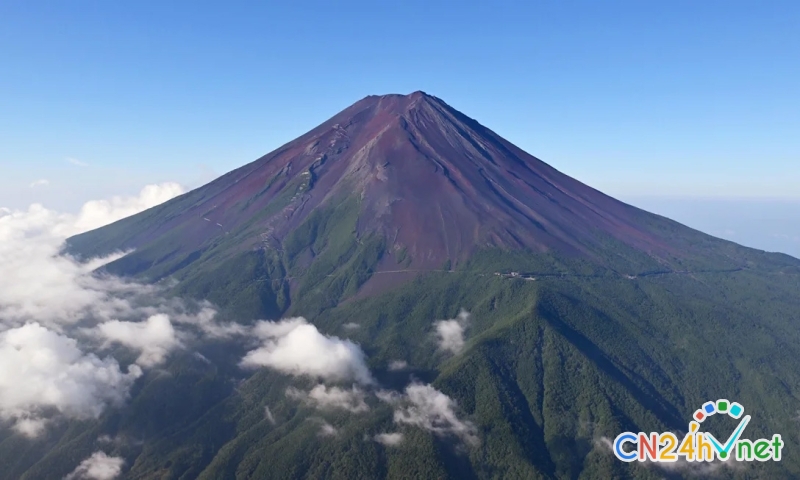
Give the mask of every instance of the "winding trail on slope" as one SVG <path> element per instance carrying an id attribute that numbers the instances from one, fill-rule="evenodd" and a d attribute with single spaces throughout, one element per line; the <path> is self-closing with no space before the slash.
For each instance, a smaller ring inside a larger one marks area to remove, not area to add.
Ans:
<path id="1" fill-rule="evenodd" d="M 535 281 L 539 278 L 601 278 L 607 275 L 592 275 L 565 273 L 521 274 L 515 275 L 508 273 L 495 272 L 487 273 L 453 270 L 427 269 L 402 269 L 400 270 L 389 270 L 373 272 L 370 275 L 385 274 L 414 273 L 451 273 L 473 274 L 477 276 L 496 276 L 503 279 Z M 716 270 L 672 271 L 648 272 L 635 275 L 631 275 L 615 272 L 618 276 L 632 280 L 650 277 L 673 275 L 685 275 L 689 276 L 697 274 L 722 274 L 733 273 L 748 270 L 745 266 L 740 268 Z M 284 280 L 294 280 L 302 277 L 287 276 L 280 279 Z M 254 283 L 278 280 L 276 279 L 256 279 Z M 800 275 L 783 272 L 775 272 L 776 274 L 793 275 Z M 334 277 L 339 276 L 336 274 L 329 274 L 324 277 Z"/>

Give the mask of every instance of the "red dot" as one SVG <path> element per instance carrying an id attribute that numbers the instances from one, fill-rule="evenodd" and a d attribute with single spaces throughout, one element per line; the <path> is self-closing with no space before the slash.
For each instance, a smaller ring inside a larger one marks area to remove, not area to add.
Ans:
<path id="1" fill-rule="evenodd" d="M 702 422 L 705 416 L 705 415 L 703 412 L 699 411 L 697 411 L 694 416 L 696 420 Z"/>

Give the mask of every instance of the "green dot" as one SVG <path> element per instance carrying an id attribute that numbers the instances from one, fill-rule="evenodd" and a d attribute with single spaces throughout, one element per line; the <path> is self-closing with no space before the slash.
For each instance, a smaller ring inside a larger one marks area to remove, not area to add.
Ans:
<path id="1" fill-rule="evenodd" d="M 717 410 L 720 412 L 726 412 L 728 408 L 728 403 L 724 401 L 721 401 L 717 403 Z"/>
<path id="2" fill-rule="evenodd" d="M 728 452 L 726 452 L 722 451 L 724 452 L 719 452 L 719 456 L 722 460 L 723 459 L 727 458 L 728 454 Z"/>

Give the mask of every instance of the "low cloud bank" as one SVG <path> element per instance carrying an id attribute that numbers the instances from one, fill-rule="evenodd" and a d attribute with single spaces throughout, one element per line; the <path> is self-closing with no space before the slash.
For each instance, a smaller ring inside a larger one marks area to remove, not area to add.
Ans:
<path id="1" fill-rule="evenodd" d="M 181 191 L 176 184 L 146 187 L 138 197 L 118 198 L 109 204 L 88 202 L 78 215 L 62 214 L 37 204 L 24 211 L 7 211 L 0 218 L 0 284 L 0 323 L 7 326 L 36 321 L 49 328 L 57 329 L 89 317 L 107 319 L 130 314 L 136 307 L 130 295 L 143 295 L 155 292 L 155 288 L 126 282 L 114 277 L 94 275 L 93 270 L 123 255 L 119 254 L 86 262 L 79 262 L 69 256 L 60 255 L 64 240 L 70 236 L 98 227 L 158 204 Z"/>
<path id="2" fill-rule="evenodd" d="M 239 366 L 250 368 L 266 367 L 295 377 L 309 377 L 321 382 L 347 382 L 352 388 L 319 384 L 307 391 L 289 387 L 286 394 L 318 409 L 337 409 L 359 414 L 370 410 L 365 398 L 373 393 L 394 408 L 394 422 L 424 429 L 441 436 L 454 436 L 471 445 L 479 444 L 475 425 L 458 417 L 456 401 L 429 385 L 411 384 L 402 392 L 372 391 L 376 384 L 360 346 L 348 339 L 324 334 L 302 317 L 258 322 L 252 326 L 219 322 L 212 304 L 163 297 L 160 288 L 95 273 L 97 268 L 125 254 L 121 253 L 85 262 L 60 254 L 65 238 L 112 222 L 165 201 L 183 192 L 176 183 L 147 187 L 136 197 L 87 202 L 77 215 L 62 214 L 35 204 L 25 211 L 0 210 L 0 322 L 0 419 L 27 436 L 35 436 L 60 418 L 98 418 L 107 407 L 124 404 L 133 383 L 148 369 L 163 363 L 175 349 L 189 348 L 198 338 L 228 338 L 255 339 L 259 344 L 245 354 Z M 97 451 L 82 462 L 68 478 L 112 479 L 120 474 L 124 461 Z M 464 349 L 464 332 L 469 327 L 470 314 L 463 310 L 455 319 L 434 322 L 440 349 L 457 354 Z M 138 353 L 135 364 L 122 366 L 107 351 L 118 345 Z M 385 446 L 398 446 L 403 440 L 403 433 L 381 433 L 372 438 Z M 319 435 L 337 436 L 337 428 L 323 421 Z M 409 367 L 404 360 L 391 361 L 388 369 L 398 371 Z M 273 413 L 265 406 L 265 420 L 275 424 Z M 357 323 L 344 324 L 346 331 L 358 328 Z"/>
<path id="3" fill-rule="evenodd" d="M 209 312 L 203 309 L 197 319 L 180 301 L 162 299 L 156 287 L 137 284 L 94 272 L 101 265 L 120 257 L 122 253 L 83 263 L 60 252 L 67 237 L 104 225 L 158 204 L 183 192 L 179 184 L 170 183 L 145 187 L 138 196 L 89 202 L 75 215 L 59 213 L 36 203 L 25 210 L 0 209 L 0 361 L 0 419 L 10 422 L 17 431 L 30 436 L 40 434 L 49 422 L 61 416 L 69 418 L 93 418 L 99 416 L 106 407 L 123 403 L 133 382 L 142 374 L 141 366 L 151 366 L 162 361 L 166 354 L 181 345 L 167 315 L 173 315 L 177 321 L 196 324 L 201 331 L 204 322 L 209 323 Z M 100 354 L 97 339 L 123 344 L 140 352 L 138 364 L 123 369 L 114 358 Z"/>
<path id="4" fill-rule="evenodd" d="M 178 184 L 170 183 L 145 187 L 138 196 L 86 202 L 77 215 L 63 214 L 36 204 L 24 211 L 0 210 L 0 326 L 0 418 L 31 437 L 42 431 L 54 412 L 68 418 L 97 417 L 108 406 L 123 403 L 132 384 L 146 369 L 164 363 L 170 354 L 200 338 L 256 337 L 262 345 L 246 354 L 240 365 L 251 367 L 268 367 L 287 374 L 336 381 L 351 381 L 365 385 L 374 383 L 361 348 L 349 340 L 324 335 L 302 317 L 276 322 L 259 322 L 253 327 L 217 321 L 217 312 L 208 302 L 190 302 L 162 296 L 160 288 L 95 273 L 98 267 L 123 256 L 124 252 L 84 262 L 61 253 L 65 238 L 110 223 L 161 203 L 184 192 Z M 361 391 L 318 386 L 308 392 L 306 400 L 321 408 L 333 407 L 362 412 L 366 408 Z M 138 353 L 136 364 L 124 368 L 104 352 L 117 344 Z"/>
<path id="5" fill-rule="evenodd" d="M 53 409 L 70 418 L 96 418 L 108 404 L 119 405 L 126 399 L 130 385 L 143 373 L 137 365 L 129 366 L 127 373 L 122 372 L 116 360 L 108 357 L 102 359 L 92 354 L 85 354 L 78 346 L 77 341 L 48 329 L 35 322 L 0 333 L 0 417 L 13 422 L 16 430 L 28 436 L 34 436 L 40 433 L 46 424 L 47 411 Z"/>

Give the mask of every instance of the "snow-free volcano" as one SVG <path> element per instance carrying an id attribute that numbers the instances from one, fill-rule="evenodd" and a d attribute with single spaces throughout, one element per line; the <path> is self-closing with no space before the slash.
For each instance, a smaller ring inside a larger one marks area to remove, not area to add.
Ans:
<path id="1" fill-rule="evenodd" d="M 332 218 L 334 222 L 353 222 L 351 231 L 341 233 L 361 245 L 365 238 L 381 238 L 379 259 L 369 270 L 414 274 L 444 267 L 455 268 L 477 250 L 496 247 L 585 258 L 608 267 L 609 245 L 625 248 L 648 260 L 646 269 L 673 269 L 698 252 L 698 241 L 688 239 L 689 229 L 679 228 L 684 234 L 675 235 L 676 224 L 623 203 L 566 176 L 435 97 L 419 91 L 408 95 L 367 96 L 302 136 L 255 161 L 166 204 L 103 229 L 70 240 L 75 252 L 98 254 L 100 250 L 135 249 L 139 252 L 124 260 L 126 274 L 162 264 L 159 275 L 175 274 L 208 255 L 223 242 L 229 251 L 213 253 L 217 256 L 252 249 L 291 250 L 306 267 L 327 247 L 319 239 L 320 220 L 328 221 L 332 209 L 344 202 L 353 202 L 346 218 Z M 634 265 L 614 263 L 628 274 L 638 274 Z M 298 228 L 305 238 L 296 239 Z"/>
<path id="2" fill-rule="evenodd" d="M 3 478 L 61 478 L 101 446 L 92 440 L 102 435 L 134 440 L 114 444 L 114 454 L 125 457 L 126 478 L 643 478 L 703 475 L 709 471 L 688 463 L 663 472 L 650 464 L 618 462 L 608 444 L 621 432 L 683 432 L 697 407 L 710 399 L 727 398 L 754 411 L 754 429 L 783 435 L 787 451 L 798 448 L 796 429 L 800 348 L 800 260 L 741 247 L 617 201 L 562 174 L 436 98 L 419 93 L 364 98 L 310 132 L 258 160 L 169 202 L 95 231 L 69 239 L 67 250 L 81 257 L 133 250 L 103 268 L 112 273 L 160 284 L 154 290 L 212 302 L 220 320 L 240 323 L 302 316 L 323 334 L 357 342 L 376 384 L 357 391 L 349 380 L 315 386 L 319 378 L 296 378 L 268 366 L 254 373 L 239 367 L 252 339 L 187 339 L 162 368 L 146 371 L 127 406 L 61 429 L 40 446 L 0 439 L 0 458 L 16 459 L 0 472 Z M 785 456 L 782 462 L 754 462 L 717 473 L 757 478 L 799 478 L 800 457 Z M 363 395 L 368 408 L 321 410 L 288 391 L 333 391 Z M 411 405 L 395 402 L 409 386 L 443 393 Z M 471 442 L 451 435 L 447 417 L 468 420 Z M 386 433 L 403 439 L 398 445 L 380 443 Z M 453 337 L 459 348 L 446 348 L 444 339 Z M 320 437 L 320 421 L 326 422 L 328 435 Z"/>

